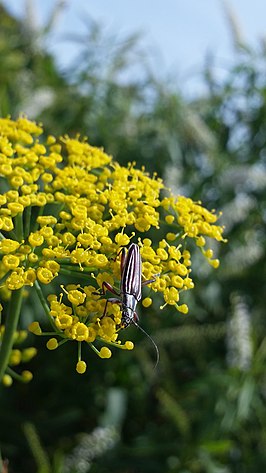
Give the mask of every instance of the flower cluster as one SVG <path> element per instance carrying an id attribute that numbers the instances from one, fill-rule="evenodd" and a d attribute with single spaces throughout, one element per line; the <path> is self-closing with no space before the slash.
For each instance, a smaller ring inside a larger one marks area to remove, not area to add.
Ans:
<path id="1" fill-rule="evenodd" d="M 190 253 L 185 242 L 193 239 L 213 267 L 218 267 L 219 261 L 213 258 L 212 249 L 206 249 L 206 236 L 223 242 L 223 228 L 217 225 L 217 214 L 202 207 L 201 203 L 182 196 L 175 197 L 165 189 L 162 180 L 130 164 L 126 167 L 121 166 L 101 149 L 91 146 L 86 139 L 63 137 L 57 140 L 54 136 L 42 137 L 43 130 L 41 126 L 22 117 L 14 121 L 9 118 L 0 119 L 0 179 L 2 192 L 0 196 L 0 263 L 1 293 L 3 300 L 12 299 L 12 295 L 26 287 L 35 287 L 52 326 L 54 336 L 48 341 L 48 348 L 52 349 L 69 339 L 88 343 L 103 359 L 111 356 L 111 350 L 105 346 L 99 351 L 93 342 L 99 341 L 129 349 L 133 348 L 132 342 L 121 343 L 118 339 L 121 322 L 121 311 L 119 305 L 109 304 L 105 317 L 102 317 L 106 301 L 97 290 L 101 289 L 104 281 L 119 289 L 120 280 L 120 261 L 118 256 L 121 248 L 128 245 L 133 237 L 140 248 L 144 280 L 156 279 L 150 285 L 151 293 L 162 293 L 162 308 L 169 304 L 182 313 L 187 313 L 187 306 L 179 302 L 180 292 L 193 288 Z M 85 278 L 87 285 L 68 285 L 60 295 L 58 289 L 45 300 L 42 289 L 45 285 L 57 284 L 56 279 L 61 276 L 80 281 Z M 43 333 L 37 321 L 32 323 L 29 329 L 37 334 Z M 77 371 L 84 372 L 86 368 L 79 355 Z M 146 297 L 142 302 L 146 308 L 152 303 L 152 297 Z M 66 296 L 67 304 L 62 302 Z"/>

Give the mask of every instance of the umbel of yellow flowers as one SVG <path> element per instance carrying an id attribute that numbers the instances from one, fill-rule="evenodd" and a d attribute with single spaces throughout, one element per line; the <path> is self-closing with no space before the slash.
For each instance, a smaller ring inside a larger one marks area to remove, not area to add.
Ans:
<path id="1" fill-rule="evenodd" d="M 121 306 L 108 303 L 106 315 L 102 317 L 106 300 L 99 291 L 104 281 L 119 289 L 120 281 L 120 265 L 119 250 L 133 241 L 139 245 L 142 262 L 143 280 L 156 279 L 150 286 L 150 294 L 142 302 L 145 308 L 152 304 L 152 293 L 161 293 L 161 309 L 168 305 L 183 313 L 188 313 L 188 306 L 180 301 L 180 292 L 193 288 L 190 253 L 186 244 L 188 240 L 193 240 L 212 266 L 218 267 L 219 261 L 213 258 L 212 250 L 206 248 L 206 237 L 223 242 L 223 227 L 216 225 L 218 215 L 204 208 L 201 204 L 183 196 L 174 196 L 165 188 L 161 179 L 135 168 L 134 163 L 125 167 L 118 164 L 101 149 L 91 146 L 86 139 L 48 136 L 43 137 L 43 127 L 21 116 L 16 121 L 9 118 L 0 119 L 0 294 L 2 302 L 0 309 L 2 313 L 0 331 L 1 342 L 0 353 L 0 377 L 6 386 L 12 383 L 12 378 L 19 378 L 27 382 L 31 377 L 29 370 L 18 374 L 13 367 L 33 357 L 36 351 L 33 347 L 21 351 L 16 346 L 27 334 L 18 328 L 23 320 L 23 299 L 35 291 L 51 324 L 47 346 L 50 351 L 69 340 L 78 342 L 76 370 L 80 373 L 86 372 L 86 363 L 82 359 L 81 346 L 89 346 L 102 358 L 109 358 L 112 352 L 106 345 L 132 350 L 134 344 L 129 341 L 123 344 L 118 340 L 121 321 Z M 38 335 L 44 335 L 38 321 L 34 320 L 28 330 Z"/>

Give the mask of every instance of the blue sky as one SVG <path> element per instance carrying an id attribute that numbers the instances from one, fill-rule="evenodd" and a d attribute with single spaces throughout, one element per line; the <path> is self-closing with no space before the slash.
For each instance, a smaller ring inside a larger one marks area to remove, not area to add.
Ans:
<path id="1" fill-rule="evenodd" d="M 80 32 L 83 27 L 81 17 L 86 12 L 94 19 L 100 21 L 108 31 L 116 31 L 123 36 L 138 31 L 143 33 L 143 43 L 148 53 L 154 57 L 154 66 L 162 74 L 174 74 L 180 84 L 184 84 L 188 91 L 192 87 L 197 87 L 195 80 L 200 74 L 207 52 L 213 53 L 220 68 L 226 70 L 234 57 L 229 27 L 226 19 L 222 0 L 66 0 L 66 7 L 58 23 L 58 33 L 73 31 Z M 266 0 L 227 0 L 237 18 L 244 37 L 248 44 L 258 44 L 258 39 L 266 36 Z M 31 0 L 36 7 L 37 20 L 41 25 L 55 4 L 56 0 Z M 25 0 L 1 0 L 13 12 L 21 16 L 24 14 Z M 58 57 L 59 62 L 63 65 L 67 62 L 67 55 L 71 53 L 55 42 L 51 47 Z"/>

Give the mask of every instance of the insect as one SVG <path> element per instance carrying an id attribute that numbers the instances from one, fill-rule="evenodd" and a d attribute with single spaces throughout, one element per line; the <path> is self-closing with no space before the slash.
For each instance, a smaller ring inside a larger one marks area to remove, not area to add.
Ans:
<path id="1" fill-rule="evenodd" d="M 139 329 L 150 339 L 154 346 L 156 351 L 156 367 L 159 361 L 159 351 L 157 345 L 147 332 L 138 324 L 139 318 L 136 311 L 137 303 L 141 300 L 142 294 L 142 286 L 152 283 L 156 279 L 142 281 L 142 264 L 139 247 L 136 243 L 131 243 L 127 251 L 124 247 L 121 251 L 121 276 L 120 289 L 119 293 L 110 283 L 104 281 L 102 284 L 102 291 L 104 295 L 107 290 L 119 297 L 107 298 L 103 316 L 105 316 L 108 302 L 121 305 L 122 314 L 121 321 L 121 328 L 126 328 L 131 325 L 135 325 Z"/>

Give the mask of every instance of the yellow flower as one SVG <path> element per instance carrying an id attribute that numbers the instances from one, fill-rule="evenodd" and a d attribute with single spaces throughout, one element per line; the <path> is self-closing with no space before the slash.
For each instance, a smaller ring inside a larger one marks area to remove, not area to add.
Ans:
<path id="1" fill-rule="evenodd" d="M 164 298 L 166 303 L 170 305 L 175 305 L 179 300 L 179 294 L 178 290 L 174 287 L 169 287 L 171 288 L 166 288 L 164 292 Z"/>
<path id="2" fill-rule="evenodd" d="M 75 289 L 69 291 L 67 296 L 69 301 L 74 305 L 78 305 L 83 304 L 86 298 L 86 294 L 79 291 Z"/>
<path id="3" fill-rule="evenodd" d="M 55 318 L 55 323 L 58 328 L 62 330 L 63 330 L 72 326 L 73 320 L 72 316 L 65 313 L 64 313 L 62 314 L 61 314 Z"/>
<path id="4" fill-rule="evenodd" d="M 86 138 L 64 136 L 59 139 L 53 136 L 38 139 L 43 132 L 43 127 L 21 116 L 16 121 L 9 118 L 0 119 L 0 170 L 5 190 L 0 196 L 0 259 L 1 297 L 13 298 L 13 292 L 27 286 L 27 294 L 34 285 L 53 328 L 47 346 L 51 351 L 68 340 L 75 340 L 79 348 L 76 370 L 80 373 L 86 372 L 86 363 L 81 360 L 80 347 L 89 345 L 102 359 L 111 357 L 110 348 L 104 347 L 99 351 L 92 343 L 96 341 L 131 350 L 134 344 L 128 340 L 124 345 L 119 339 L 121 328 L 121 305 L 125 280 L 121 282 L 122 275 L 129 280 L 133 278 L 152 281 L 143 291 L 142 306 L 148 308 L 152 303 L 152 292 L 165 301 L 162 307 L 169 305 L 185 315 L 188 310 L 187 304 L 178 303 L 183 291 L 195 287 L 192 279 L 193 255 L 190 242 L 195 242 L 195 246 L 215 269 L 220 263 L 210 248 L 206 248 L 206 240 L 213 239 L 224 242 L 223 228 L 217 224 L 219 215 L 187 197 L 172 195 L 156 175 L 151 176 L 143 169 L 136 169 L 135 163 L 122 167 L 101 149 L 90 145 Z M 131 240 L 139 246 L 142 263 L 142 275 L 137 275 L 137 268 L 129 266 L 130 274 L 124 274 L 121 248 L 130 245 Z M 28 358 L 34 351 L 13 351 L 11 362 L 15 364 L 21 357 Z M 56 293 L 49 296 L 47 309 L 42 285 L 51 285 Z M 57 281 L 62 277 L 71 282 L 60 295 Z M 29 325 L 29 330 L 37 335 L 44 335 L 37 321 Z M 24 374 L 24 380 L 30 378 L 32 374 Z M 134 239 L 136 230 L 139 236 Z"/>
<path id="5" fill-rule="evenodd" d="M 2 262 L 5 267 L 7 270 L 14 269 L 18 267 L 20 263 L 20 261 L 19 257 L 11 254 L 7 254 L 9 255 L 5 255 L 2 259 Z"/>
<path id="6" fill-rule="evenodd" d="M 54 276 L 51 270 L 46 268 L 38 268 L 37 271 L 37 276 L 39 281 L 44 284 L 49 284 L 52 280 L 54 277 Z"/>
<path id="7" fill-rule="evenodd" d="M 89 335 L 88 328 L 84 323 L 78 322 L 72 326 L 72 338 L 76 339 L 78 341 L 82 341 L 87 340 L 87 339 Z"/>
<path id="8" fill-rule="evenodd" d="M 19 242 L 11 240 L 12 239 L 5 239 L 1 241 L 0 242 L 0 252 L 4 253 L 5 254 L 9 254 L 14 252 L 19 248 L 20 244 Z"/>

